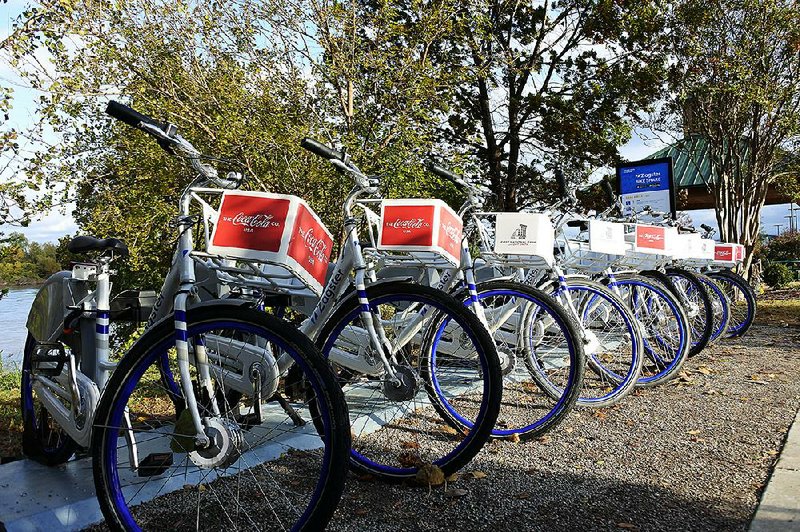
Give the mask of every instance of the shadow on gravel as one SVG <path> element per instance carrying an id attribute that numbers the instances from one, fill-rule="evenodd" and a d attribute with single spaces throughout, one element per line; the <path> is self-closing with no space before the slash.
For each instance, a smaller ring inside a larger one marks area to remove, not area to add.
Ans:
<path id="1" fill-rule="evenodd" d="M 487 478 L 476 480 L 466 474 L 448 486 L 450 494 L 459 488 L 467 491 L 462 497 L 450 497 L 443 488 L 435 488 L 430 496 L 425 488 L 351 480 L 330 529 L 343 531 L 360 530 L 607 530 L 659 531 L 676 530 L 746 530 L 748 522 L 741 519 L 744 509 L 734 507 L 728 502 L 687 498 L 665 488 L 641 483 L 628 483 L 596 476 L 592 474 L 568 474 L 534 470 L 518 471 L 495 468 Z"/>

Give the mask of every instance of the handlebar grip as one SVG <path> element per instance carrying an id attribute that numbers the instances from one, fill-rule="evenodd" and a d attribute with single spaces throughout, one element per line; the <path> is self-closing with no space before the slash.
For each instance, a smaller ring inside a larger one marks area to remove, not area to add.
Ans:
<path id="1" fill-rule="evenodd" d="M 118 102 L 110 100 L 106 108 L 106 113 L 114 118 L 123 122 L 133 127 L 138 128 L 141 123 L 146 123 L 157 127 L 163 130 L 165 125 L 161 122 L 156 121 L 152 118 L 142 114 L 127 106 Z"/>
<path id="2" fill-rule="evenodd" d="M 454 173 L 442 167 L 437 165 L 432 161 L 428 161 L 426 167 L 430 172 L 438 176 L 457 184 L 461 183 L 462 178 Z"/>
<path id="3" fill-rule="evenodd" d="M 609 180 L 603 179 L 602 185 L 606 193 L 609 205 L 614 205 L 616 201 L 616 195 Z"/>
<path id="4" fill-rule="evenodd" d="M 554 176 L 556 180 L 558 187 L 559 198 L 567 198 L 568 194 L 566 180 L 562 171 L 560 168 L 556 168 L 554 172 Z"/>
<path id="5" fill-rule="evenodd" d="M 701 224 L 700 227 L 707 232 L 709 232 L 713 231 L 713 228 L 710 226 L 706 224 Z"/>
<path id="6" fill-rule="evenodd" d="M 303 148 L 318 156 L 328 160 L 335 159 L 340 160 L 344 160 L 344 154 L 310 138 L 304 138 L 300 144 Z"/>

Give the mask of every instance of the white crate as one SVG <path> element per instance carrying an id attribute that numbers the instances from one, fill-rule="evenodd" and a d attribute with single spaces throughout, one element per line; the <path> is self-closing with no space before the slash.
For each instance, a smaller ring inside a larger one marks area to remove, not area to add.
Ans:
<path id="1" fill-rule="evenodd" d="M 295 196 L 258 192 L 226 191 L 223 195 L 213 232 L 207 249 L 209 253 L 227 258 L 264 263 L 272 266 L 264 270 L 277 273 L 282 270 L 296 278 L 319 296 L 325 283 L 333 244 L 332 235 L 305 201 Z"/>
<path id="2" fill-rule="evenodd" d="M 406 252 L 424 262 L 432 256 L 444 259 L 456 266 L 460 264 L 461 248 L 463 233 L 463 223 L 460 217 L 443 201 L 436 199 L 399 199 L 395 200 L 384 200 L 381 205 L 381 216 L 378 236 L 377 249 L 383 251 L 397 251 Z"/>
<path id="3" fill-rule="evenodd" d="M 606 255 L 624 255 L 626 251 L 625 232 L 625 225 L 621 223 L 617 223 L 599 220 L 589 220 L 589 250 L 593 252 L 600 253 Z"/>
<path id="4" fill-rule="evenodd" d="M 550 217 L 544 214 L 519 212 L 515 213 L 496 213 L 495 222 L 495 237 L 493 249 L 494 253 L 511 258 L 515 257 L 520 259 L 529 258 L 536 261 L 541 261 L 552 266 L 554 258 L 554 230 Z"/>

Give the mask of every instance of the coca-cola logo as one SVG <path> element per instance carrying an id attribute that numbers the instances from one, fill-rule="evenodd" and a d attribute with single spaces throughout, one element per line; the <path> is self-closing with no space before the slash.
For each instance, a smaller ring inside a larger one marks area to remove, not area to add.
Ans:
<path id="1" fill-rule="evenodd" d="M 232 217 L 223 217 L 223 221 L 228 222 L 235 226 L 243 226 L 245 232 L 252 232 L 256 229 L 262 229 L 272 227 L 280 227 L 281 225 L 280 221 L 276 221 L 273 215 L 265 213 L 247 214 L 240 212 Z"/>
<path id="2" fill-rule="evenodd" d="M 396 229 L 400 229 L 405 233 L 409 233 L 414 230 L 424 229 L 430 227 L 430 223 L 421 218 L 404 219 L 398 218 L 392 222 L 386 222 L 384 226 Z"/>
<path id="3" fill-rule="evenodd" d="M 308 258 L 309 264 L 314 264 L 316 260 L 323 262 L 328 262 L 328 246 L 324 239 L 314 236 L 314 231 L 313 227 L 306 230 L 298 226 L 298 232 L 306 247 L 310 253 Z"/>
<path id="4" fill-rule="evenodd" d="M 461 228 L 454 226 L 449 222 L 442 228 L 447 237 L 454 242 L 460 242 L 461 236 Z"/>
<path id="5" fill-rule="evenodd" d="M 721 258 L 730 258 L 731 256 L 731 250 L 727 249 L 720 249 L 722 250 L 717 250 L 717 255 Z"/>
<path id="6" fill-rule="evenodd" d="M 642 239 L 649 242 L 658 242 L 664 240 L 664 236 L 659 233 L 655 233 L 642 232 L 638 235 Z"/>

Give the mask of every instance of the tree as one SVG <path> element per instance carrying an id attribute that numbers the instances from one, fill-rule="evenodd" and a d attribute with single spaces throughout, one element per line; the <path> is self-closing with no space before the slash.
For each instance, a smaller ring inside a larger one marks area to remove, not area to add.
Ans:
<path id="1" fill-rule="evenodd" d="M 617 147 L 629 139 L 632 123 L 640 112 L 649 108 L 656 97 L 665 62 L 662 32 L 665 25 L 665 10 L 657 2 L 585 0 L 575 2 L 547 1 L 539 4 L 499 0 L 480 0 L 463 3 L 458 26 L 447 45 L 440 46 L 436 58 L 462 70 L 463 78 L 457 87 L 445 130 L 449 142 L 462 147 L 497 195 L 497 208 L 512 211 L 541 195 L 546 174 L 558 167 L 574 184 L 585 180 L 591 170 L 618 161 Z"/>
<path id="2" fill-rule="evenodd" d="M 744 244 L 748 251 L 745 267 L 746 272 L 760 231 L 760 215 L 770 182 L 786 174 L 783 154 L 795 152 L 800 131 L 800 11 L 794 0 L 726 0 L 709 3 L 692 0 L 678 2 L 675 12 L 676 27 L 674 48 L 675 58 L 671 79 L 671 92 L 674 96 L 665 107 L 677 129 L 706 137 L 713 179 L 709 185 L 714 194 L 717 220 L 722 240 Z"/>
<path id="3" fill-rule="evenodd" d="M 430 184 L 441 186 L 439 179 L 425 180 L 416 154 L 421 144 L 431 145 L 430 127 L 423 127 L 438 106 L 421 107 L 440 90 L 427 73 L 429 61 L 419 59 L 416 45 L 405 51 L 387 50 L 383 35 L 392 28 L 382 23 L 383 12 L 364 13 L 357 27 L 375 29 L 374 38 L 352 34 L 351 10 L 327 2 L 175 2 L 164 0 L 108 1 L 77 2 L 17 37 L 11 60 L 29 81 L 46 90 L 37 110 L 47 128 L 60 133 L 57 143 L 38 135 L 39 151 L 27 161 L 26 171 L 34 186 L 49 187 L 55 202 L 76 201 L 75 219 L 84 232 L 125 238 L 131 250 L 130 260 L 120 267 L 120 285 L 156 286 L 168 267 L 172 246 L 170 222 L 176 213 L 178 195 L 193 177 L 180 162 L 164 153 L 150 138 L 102 114 L 109 96 L 130 103 L 141 112 L 179 124 L 181 133 L 205 153 L 225 159 L 214 162 L 223 170 L 244 170 L 248 187 L 305 197 L 335 233 L 341 224 L 340 204 L 352 182 L 300 148 L 299 140 L 308 135 L 341 141 L 368 172 L 391 173 L 384 183 L 390 194 L 412 195 Z M 413 42 L 430 40 L 443 14 L 420 24 Z M 49 49 L 49 68 L 43 69 L 30 59 L 36 45 Z"/>

